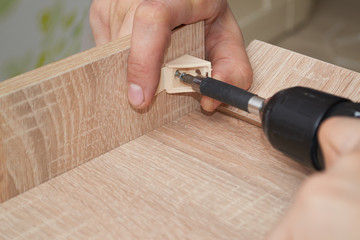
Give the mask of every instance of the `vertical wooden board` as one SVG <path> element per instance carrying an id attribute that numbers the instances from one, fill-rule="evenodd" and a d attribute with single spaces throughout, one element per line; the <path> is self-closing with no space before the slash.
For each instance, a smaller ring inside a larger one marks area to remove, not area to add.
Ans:
<path id="1" fill-rule="evenodd" d="M 168 122 L 199 107 L 198 101 L 190 94 L 171 96 L 161 92 L 150 107 L 141 111 L 135 111 L 129 106 L 127 98 L 126 68 L 130 42 L 130 37 L 125 38 L 101 47 L 96 48 L 16 77 L 0 84 L 0 194 L 0 202 L 4 201 L 73 168 Z M 185 54 L 189 54 L 204 59 L 204 23 L 198 23 L 175 30 L 165 57 L 166 62 Z"/>

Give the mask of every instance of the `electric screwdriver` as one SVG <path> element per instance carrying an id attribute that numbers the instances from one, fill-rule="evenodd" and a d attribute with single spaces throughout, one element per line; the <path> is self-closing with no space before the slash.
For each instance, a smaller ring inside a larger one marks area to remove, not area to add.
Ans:
<path id="1" fill-rule="evenodd" d="M 194 90 L 204 95 L 240 109 L 259 116 L 261 120 L 263 130 L 267 138 L 272 146 L 296 160 L 306 165 L 311 166 L 317 170 L 321 170 L 325 168 L 324 161 L 320 146 L 318 141 L 317 134 L 319 127 L 324 120 L 333 116 L 346 116 L 360 118 L 360 103 L 355 103 L 348 99 L 313 89 L 302 87 L 292 87 L 278 92 L 271 97 L 267 99 L 262 98 L 252 93 L 229 84 L 212 78 L 199 75 L 193 76 L 186 73 L 177 71 L 174 75 L 181 81 L 192 86 Z"/>

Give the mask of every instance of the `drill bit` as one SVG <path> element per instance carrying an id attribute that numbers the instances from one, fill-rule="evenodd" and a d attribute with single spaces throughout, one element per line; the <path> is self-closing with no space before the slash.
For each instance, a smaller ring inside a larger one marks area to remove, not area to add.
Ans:
<path id="1" fill-rule="evenodd" d="M 197 92 L 200 92 L 200 88 L 199 87 L 201 83 L 204 78 L 200 75 L 194 76 L 191 75 L 186 73 L 187 72 L 180 72 L 178 69 L 175 73 L 175 77 L 179 79 L 182 82 L 186 84 L 191 85 L 193 89 Z"/>

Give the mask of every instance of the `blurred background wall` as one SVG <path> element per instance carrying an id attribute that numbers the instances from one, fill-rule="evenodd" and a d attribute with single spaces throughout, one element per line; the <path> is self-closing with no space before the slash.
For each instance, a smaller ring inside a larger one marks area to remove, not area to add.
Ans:
<path id="1" fill-rule="evenodd" d="M 257 39 L 268 42 L 332 63 L 355 70 L 360 72 L 360 13 L 360 0 L 227 0 L 242 30 L 247 45 L 254 39 Z M 88 13 L 92 0 L 0 0 L 0 81 L 68 56 L 94 46 L 88 21 Z"/>
<path id="2" fill-rule="evenodd" d="M 360 72 L 360 0 L 228 0 L 230 5 L 243 32 L 246 44 L 250 42 L 254 39 L 262 40 L 299 53 L 359 72 Z"/>
<path id="3" fill-rule="evenodd" d="M 360 0 L 322 0 L 315 3 L 313 12 L 307 21 L 294 30 L 275 40 L 273 43 L 281 47 L 285 48 L 340 66 L 359 72 L 360 72 Z"/>
<path id="4" fill-rule="evenodd" d="M 91 1 L 89 0 L 0 0 L 0 81 L 33 69 L 43 65 L 66 57 L 87 48 L 91 46 L 91 33 L 88 21 L 88 13 Z M 89 43 L 85 43 L 87 37 Z"/>
<path id="5" fill-rule="evenodd" d="M 247 45 L 252 39 L 257 39 L 268 42 L 295 28 L 306 21 L 309 17 L 313 9 L 316 0 L 228 0 L 230 6 L 242 30 Z"/>

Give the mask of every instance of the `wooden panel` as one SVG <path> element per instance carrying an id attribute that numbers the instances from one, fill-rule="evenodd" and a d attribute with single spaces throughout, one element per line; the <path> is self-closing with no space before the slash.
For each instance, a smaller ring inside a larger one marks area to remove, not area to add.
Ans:
<path id="1" fill-rule="evenodd" d="M 284 49 L 258 41 L 253 41 L 247 49 L 250 57 L 251 55 L 251 62 L 254 72 L 254 81 L 249 91 L 253 92 L 264 98 L 270 97 L 275 93 L 283 89 L 294 86 L 302 86 L 309 87 L 349 98 L 354 101 L 360 102 L 360 74 L 356 72 L 327 63 Z M 235 115 L 237 117 L 256 125 L 260 125 L 260 119 L 256 116 L 247 113 L 233 107 L 225 107 L 218 110 Z"/>
<path id="2" fill-rule="evenodd" d="M 142 111 L 135 111 L 129 105 L 127 99 L 126 69 L 130 38 L 126 37 L 120 40 L 101 47 L 96 48 L 0 83 L 0 202 L 10 198 L 73 168 L 143 134 L 200 107 L 193 95 L 170 96 L 162 93 L 157 96 L 154 105 Z M 173 33 L 171 44 L 164 59 L 167 62 L 186 53 L 204 59 L 204 28 L 203 23 L 181 27 Z"/>
<path id="3" fill-rule="evenodd" d="M 265 235 L 276 223 L 292 202 L 296 191 L 311 170 L 288 158 L 270 146 L 260 128 L 217 112 L 211 116 L 195 111 L 150 132 L 66 173 L 5 202 L 0 205 L 0 239 L 50 239 L 54 238 L 85 239 L 137 239 L 264 239 Z M 340 68 L 257 41 L 249 49 L 249 56 L 255 72 L 254 88 L 266 96 L 272 94 L 267 92 L 282 84 L 298 83 L 305 75 L 307 80 L 301 82 L 311 86 L 320 81 L 323 86 L 353 96 L 354 86 L 352 82 L 347 82 L 347 87 L 343 86 L 343 77 L 352 78 L 354 82 L 359 79 L 360 74 Z M 269 88 L 260 88 L 259 81 L 266 76 L 268 82 L 260 81 Z M 288 65 L 287 61 L 292 61 L 292 65 Z M 345 71 L 348 75 L 342 76 Z"/>
<path id="4" fill-rule="evenodd" d="M 262 134 L 261 129 L 236 119 L 217 113 L 211 117 L 198 112 L 193 112 L 148 134 L 121 146 L 97 158 L 22 194 L 0 205 L 0 239 L 89 239 L 253 239 L 263 239 L 264 235 L 271 229 L 288 207 L 299 185 L 306 176 L 307 169 L 272 149 Z"/>

